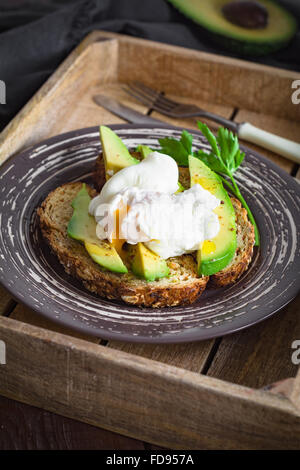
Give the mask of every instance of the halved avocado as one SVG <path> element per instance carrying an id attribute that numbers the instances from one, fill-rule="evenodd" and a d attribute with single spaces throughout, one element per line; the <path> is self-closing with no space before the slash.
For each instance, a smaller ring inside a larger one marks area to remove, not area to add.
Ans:
<path id="1" fill-rule="evenodd" d="M 155 254 L 140 241 L 135 248 L 135 253 L 132 264 L 132 270 L 134 274 L 148 281 L 153 281 L 165 277 L 169 274 L 169 269 L 165 260 L 161 258 Z"/>
<path id="2" fill-rule="evenodd" d="M 197 253 L 198 269 L 199 275 L 212 275 L 218 272 L 227 266 L 232 259 L 235 253 L 237 245 L 235 217 L 235 212 L 228 194 L 224 188 L 219 176 L 207 167 L 202 161 L 195 157 L 189 155 L 189 168 L 191 180 L 191 187 L 195 184 L 199 184 L 222 202 L 214 211 L 218 215 L 220 226 L 219 233 L 213 239 L 204 241 Z"/>
<path id="3" fill-rule="evenodd" d="M 193 0 L 169 0 L 175 7 L 188 17 L 203 27 L 208 33 L 210 38 L 216 42 L 229 49 L 245 55 L 263 55 L 280 49 L 286 46 L 297 31 L 297 22 L 293 15 L 275 2 L 271 0 L 259 0 L 259 2 L 232 2 L 232 0 L 211 0 L 207 1 Z M 241 26 L 246 23 L 234 15 L 230 15 L 230 8 L 229 4 L 235 3 L 245 3 L 240 10 L 244 15 L 248 15 L 246 3 L 258 3 L 267 13 L 266 23 L 264 27 L 261 21 L 257 21 L 257 27 L 250 26 L 250 27 Z"/>
<path id="4" fill-rule="evenodd" d="M 100 126 L 100 138 L 102 146 L 105 168 L 106 179 L 108 180 L 111 176 L 120 170 L 131 165 L 140 163 L 139 161 L 130 154 L 127 148 L 120 138 L 109 128 L 105 126 Z"/>
<path id="5" fill-rule="evenodd" d="M 85 183 L 72 202 L 73 214 L 68 224 L 67 230 L 68 236 L 79 241 L 83 242 L 86 249 L 89 254 L 94 261 L 101 266 L 111 271 L 122 273 L 126 273 L 128 271 L 122 260 L 113 246 L 107 241 L 99 239 L 96 235 L 96 222 L 93 216 L 89 214 L 88 210 L 91 199 L 86 188 Z"/>

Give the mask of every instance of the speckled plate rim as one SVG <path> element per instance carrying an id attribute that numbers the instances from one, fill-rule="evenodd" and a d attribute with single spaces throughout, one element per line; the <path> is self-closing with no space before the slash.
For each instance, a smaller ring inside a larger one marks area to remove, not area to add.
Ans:
<path id="1" fill-rule="evenodd" d="M 212 330 L 204 330 L 200 328 L 194 327 L 175 335 L 166 333 L 160 337 L 144 336 L 136 336 L 126 333 L 116 333 L 109 331 L 102 330 L 95 331 L 87 326 L 74 324 L 70 318 L 64 318 L 56 319 L 50 314 L 42 309 L 37 309 L 28 298 L 21 297 L 6 282 L 2 280 L 4 286 L 16 300 L 21 302 L 51 320 L 86 334 L 90 334 L 105 339 L 109 339 L 134 342 L 165 343 L 172 343 L 198 341 L 222 336 L 236 332 L 262 321 L 271 316 L 286 306 L 298 293 L 299 287 L 294 286 L 289 291 L 288 298 L 276 307 L 257 316 L 257 311 L 254 318 L 250 318 L 247 314 L 241 317 L 236 317 L 234 322 L 229 323 L 225 323 Z M 98 126 L 81 129 L 49 138 L 30 147 L 18 154 L 12 156 L 7 160 L 3 164 L 0 168 L 0 176 L 1 170 L 5 171 L 13 159 L 20 159 L 39 148 L 75 138 L 82 138 L 86 135 L 93 133 L 98 132 Z M 243 150 L 249 153 L 258 159 L 262 160 L 266 166 L 270 168 L 284 180 L 293 186 L 295 190 L 299 191 L 299 185 L 286 172 L 263 156 L 247 148 L 242 146 Z M 150 129 L 151 126 L 122 124 L 123 125 L 110 125 L 111 128 L 117 131 L 122 130 Z M 155 126 L 155 129 L 164 129 L 181 130 L 182 128 L 163 124 L 160 126 Z M 198 131 L 190 130 L 190 132 L 197 135 L 201 135 Z M 100 304 L 102 299 L 99 297 Z M 120 310 L 123 308 L 120 304 Z"/>

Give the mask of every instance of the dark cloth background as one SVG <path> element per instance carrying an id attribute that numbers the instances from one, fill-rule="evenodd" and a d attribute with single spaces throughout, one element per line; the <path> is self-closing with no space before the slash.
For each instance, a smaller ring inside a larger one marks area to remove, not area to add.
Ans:
<path id="1" fill-rule="evenodd" d="M 183 16 L 165 0 L 39 0 L 34 1 L 22 0 L 0 0 L 0 79 L 6 83 L 6 105 L 0 105 L 0 130 L 4 127 L 57 67 L 72 49 L 92 30 L 100 29 L 211 52 L 235 56 L 209 42 L 197 25 Z M 258 62 L 293 70 L 300 70 L 300 30 L 288 48 L 263 58 L 246 58 Z M 295 14 L 300 24 L 300 2 L 295 0 L 280 1 Z"/>

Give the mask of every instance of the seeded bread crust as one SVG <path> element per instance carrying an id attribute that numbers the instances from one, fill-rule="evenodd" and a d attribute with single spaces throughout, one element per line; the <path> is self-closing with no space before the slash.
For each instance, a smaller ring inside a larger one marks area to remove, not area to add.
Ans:
<path id="1" fill-rule="evenodd" d="M 171 276 L 150 283 L 136 277 L 132 273 L 120 274 L 104 270 L 92 260 L 81 243 L 68 237 L 67 232 L 67 226 L 73 211 L 71 203 L 80 189 L 83 183 L 77 182 L 63 185 L 51 192 L 37 211 L 43 236 L 57 257 L 67 273 L 80 280 L 87 289 L 105 298 L 121 300 L 129 304 L 155 308 L 189 304 L 195 301 L 205 289 L 209 277 L 198 277 L 196 263 L 192 255 L 187 255 L 171 258 L 167 261 Z M 92 198 L 96 195 L 96 191 L 87 185 L 88 192 Z"/>

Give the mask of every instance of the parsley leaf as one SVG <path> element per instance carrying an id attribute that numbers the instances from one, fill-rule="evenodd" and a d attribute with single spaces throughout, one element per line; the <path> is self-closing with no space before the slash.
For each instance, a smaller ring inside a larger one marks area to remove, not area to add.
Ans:
<path id="1" fill-rule="evenodd" d="M 198 127 L 207 140 L 211 147 L 210 151 L 198 150 L 194 152 L 192 151 L 193 136 L 187 131 L 183 129 L 180 140 L 173 138 L 163 138 L 159 139 L 161 148 L 157 151 L 172 156 L 179 166 L 188 166 L 188 156 L 192 155 L 200 159 L 213 171 L 218 174 L 219 178 L 242 203 L 247 210 L 249 218 L 255 229 L 255 233 L 256 245 L 259 245 L 259 234 L 257 226 L 253 216 L 234 179 L 233 174 L 241 164 L 246 154 L 240 151 L 238 137 L 226 128 L 220 127 L 216 138 L 206 124 L 198 121 Z"/>
<path id="2" fill-rule="evenodd" d="M 241 202 L 247 211 L 250 220 L 254 227 L 255 233 L 255 244 L 259 246 L 259 231 L 252 213 L 240 191 L 233 175 L 242 162 L 245 156 L 245 153 L 240 151 L 238 137 L 227 129 L 221 127 L 219 128 L 217 137 L 214 136 L 206 124 L 198 121 L 198 126 L 200 130 L 206 138 L 211 146 L 211 152 L 208 154 L 200 149 L 196 156 L 202 160 L 209 168 L 219 174 L 223 182 Z M 222 175 L 226 176 L 230 179 L 232 184 L 226 179 Z"/>
<path id="3" fill-rule="evenodd" d="M 169 137 L 159 139 L 159 142 L 162 148 L 157 150 L 161 152 L 173 157 L 179 166 L 188 166 L 188 157 L 192 152 L 192 148 L 193 136 L 187 131 L 183 129 L 180 140 L 172 138 L 167 138 Z"/>

